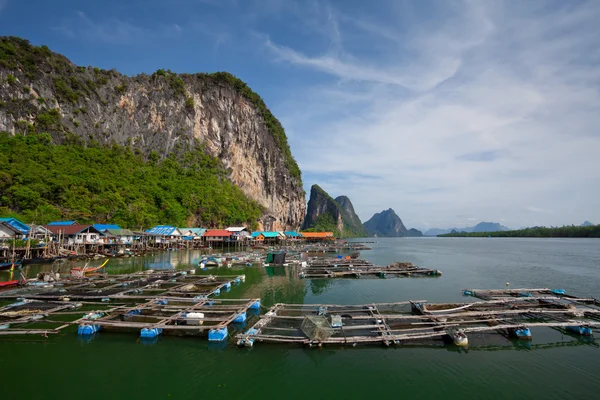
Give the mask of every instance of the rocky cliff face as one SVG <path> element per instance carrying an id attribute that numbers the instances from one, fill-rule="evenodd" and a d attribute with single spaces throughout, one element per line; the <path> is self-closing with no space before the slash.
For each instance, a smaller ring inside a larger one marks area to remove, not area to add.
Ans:
<path id="1" fill-rule="evenodd" d="M 356 214 L 349 198 L 345 196 L 340 196 L 334 199 L 321 188 L 317 185 L 312 185 L 311 192 L 306 217 L 303 225 L 303 229 L 314 228 L 321 231 L 332 231 L 341 237 L 361 237 L 365 235 L 360 219 Z"/>
<path id="2" fill-rule="evenodd" d="M 321 230 L 326 230 L 330 229 L 333 231 L 337 230 L 338 235 L 343 231 L 344 225 L 342 217 L 342 212 L 339 205 L 321 188 L 317 185 L 312 185 L 306 215 L 302 228 L 305 229 L 315 228 Z"/>
<path id="3" fill-rule="evenodd" d="M 371 219 L 363 224 L 364 227 L 368 234 L 372 236 L 385 237 L 403 237 L 408 235 L 408 231 L 401 220 L 391 207 L 390 209 L 374 214 Z"/>
<path id="4" fill-rule="evenodd" d="M 160 70 L 152 75 L 124 76 L 114 70 L 108 71 L 90 67 L 78 67 L 62 56 L 51 52 L 48 48 L 31 46 L 28 42 L 14 38 L 0 38 L 0 131 L 6 131 L 14 135 L 32 132 L 49 132 L 55 143 L 72 142 L 126 145 L 151 157 L 163 158 L 174 152 L 181 153 L 198 143 L 203 143 L 208 153 L 219 158 L 229 173 L 229 179 L 249 197 L 261 204 L 265 209 L 260 228 L 267 230 L 298 229 L 305 215 L 305 198 L 299 169 L 292 156 L 283 129 L 258 96 L 241 81 L 227 73 L 182 75 Z"/>

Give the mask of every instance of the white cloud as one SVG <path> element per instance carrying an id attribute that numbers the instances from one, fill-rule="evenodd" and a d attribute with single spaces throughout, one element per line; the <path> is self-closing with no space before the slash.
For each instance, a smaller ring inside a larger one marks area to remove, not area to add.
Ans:
<path id="1" fill-rule="evenodd" d="M 129 22 L 116 17 L 99 20 L 95 20 L 82 11 L 78 11 L 75 17 L 66 20 L 54 29 L 71 38 L 82 39 L 90 41 L 121 45 L 136 44 L 141 42 L 159 37 L 178 37 L 182 33 L 183 29 L 180 25 L 176 24 L 159 25 L 151 29 L 133 24 Z"/>
<path id="2" fill-rule="evenodd" d="M 566 5 L 538 1 L 520 5 L 492 2 L 463 1 L 448 15 L 436 15 L 437 29 L 421 25 L 421 21 L 384 23 L 368 16 L 338 13 L 339 51 L 312 51 L 278 43 L 274 34 L 264 40 L 275 61 L 289 63 L 293 68 L 325 73 L 334 79 L 290 94 L 287 104 L 278 106 L 285 125 L 291 133 L 293 150 L 305 175 L 335 195 L 347 194 L 364 221 L 380 210 L 393 207 L 407 225 L 448 227 L 457 221 L 451 216 L 470 213 L 490 222 L 504 219 L 509 226 L 518 227 L 532 223 L 543 213 L 556 226 L 600 217 L 591 199 L 600 197 L 600 171 L 594 166 L 600 146 L 597 127 L 600 123 L 599 69 L 600 49 L 595 21 L 600 17 L 600 4 L 594 2 Z M 367 53 L 361 45 L 361 39 L 375 43 Z M 333 40 L 329 35 L 322 42 Z"/>

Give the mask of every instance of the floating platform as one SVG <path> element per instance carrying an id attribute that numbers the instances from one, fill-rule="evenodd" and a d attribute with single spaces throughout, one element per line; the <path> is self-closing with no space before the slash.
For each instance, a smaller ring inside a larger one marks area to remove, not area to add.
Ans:
<path id="1" fill-rule="evenodd" d="M 441 271 L 416 266 L 409 262 L 396 262 L 387 266 L 376 266 L 369 261 L 358 259 L 345 259 L 319 258 L 310 261 L 307 265 L 302 267 L 299 273 L 299 277 L 304 278 L 350 278 L 373 277 L 386 278 L 409 277 L 437 277 L 442 275 Z"/>
<path id="2" fill-rule="evenodd" d="M 0 299 L 10 299 L 23 298 L 45 300 L 59 300 L 66 301 L 77 300 L 98 301 L 127 300 L 136 301 L 161 296 L 186 297 L 204 297 L 217 296 L 223 291 L 229 290 L 233 286 L 245 281 L 245 275 L 232 276 L 194 275 L 181 270 L 176 272 L 148 272 L 124 275 L 102 275 L 77 279 L 65 279 L 53 282 L 37 282 L 33 285 L 0 292 Z"/>
<path id="3" fill-rule="evenodd" d="M 236 336 L 238 345 L 251 346 L 256 342 L 279 343 L 293 343 L 311 346 L 329 344 L 347 345 L 370 344 L 398 345 L 409 344 L 428 344 L 440 340 L 462 346 L 468 345 L 468 334 L 478 332 L 498 332 L 504 336 L 519 339 L 531 339 L 530 327 L 547 327 L 566 330 L 583 335 L 591 335 L 591 329 L 600 325 L 600 308 L 591 306 L 583 299 L 573 296 L 565 301 L 559 301 L 560 297 L 547 295 L 542 298 L 528 297 L 481 301 L 469 303 L 452 303 L 430 304 L 425 301 L 417 301 L 355 305 L 338 305 L 316 304 L 310 305 L 276 304 L 257 322 L 246 331 Z"/>
<path id="4" fill-rule="evenodd" d="M 242 323 L 246 321 L 249 310 L 257 310 L 260 306 L 260 299 L 203 299 L 172 297 L 159 297 L 146 303 L 127 308 L 116 309 L 105 313 L 89 313 L 72 323 L 79 325 L 79 334 L 90 334 L 100 331 L 136 332 L 143 338 L 152 338 L 163 334 L 167 335 L 190 336 L 208 336 L 210 341 L 221 341 L 226 339 L 228 335 L 228 326 L 232 323 Z"/>

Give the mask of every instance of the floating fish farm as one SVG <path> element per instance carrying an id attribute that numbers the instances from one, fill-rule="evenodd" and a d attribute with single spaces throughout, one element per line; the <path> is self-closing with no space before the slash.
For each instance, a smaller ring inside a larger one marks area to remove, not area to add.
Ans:
<path id="1" fill-rule="evenodd" d="M 416 266 L 409 262 L 396 262 L 387 266 L 376 266 L 370 262 L 365 260 L 348 258 L 344 259 L 322 258 L 318 258 L 302 265 L 299 275 L 302 278 L 350 278 L 373 277 L 385 278 L 406 277 L 438 277 L 442 275 L 441 271 Z"/>
<path id="2" fill-rule="evenodd" d="M 276 304 L 249 329 L 236 336 L 238 345 L 252 347 L 256 342 L 275 343 L 293 343 L 310 346 L 321 346 L 327 344 L 347 345 L 370 344 L 396 345 L 411 344 L 429 344 L 435 341 L 449 342 L 459 346 L 468 346 L 470 333 L 495 332 L 507 337 L 525 340 L 532 339 L 531 327 L 548 327 L 578 335 L 591 336 L 593 327 L 600 326 L 600 303 L 596 300 L 564 295 L 564 291 L 545 289 L 528 290 L 519 289 L 506 293 L 499 291 L 463 291 L 468 296 L 479 293 L 490 298 L 486 300 L 466 303 L 446 303 L 430 304 L 425 301 L 416 301 L 357 305 L 301 304 Z"/>

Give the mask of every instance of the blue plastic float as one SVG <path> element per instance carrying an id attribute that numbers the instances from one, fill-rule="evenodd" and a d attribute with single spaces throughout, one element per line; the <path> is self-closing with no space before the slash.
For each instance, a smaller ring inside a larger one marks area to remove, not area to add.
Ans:
<path id="1" fill-rule="evenodd" d="M 78 332 L 77 330 L 78 335 L 91 335 L 97 332 L 101 329 L 101 325 L 85 324 L 80 324 L 78 328 Z"/>
<path id="2" fill-rule="evenodd" d="M 228 336 L 228 331 L 227 327 L 222 327 L 224 328 L 216 329 L 211 329 L 209 332 L 208 336 L 208 340 L 212 342 L 220 342 L 226 340 Z"/>
<path id="3" fill-rule="evenodd" d="M 254 302 L 249 308 L 251 310 L 259 310 L 260 308 L 260 300 L 258 300 Z"/>
<path id="4" fill-rule="evenodd" d="M 155 338 L 161 334 L 162 334 L 162 328 L 143 328 L 140 333 L 140 337 L 143 338 Z"/>
<path id="5" fill-rule="evenodd" d="M 247 318 L 246 313 L 247 312 L 243 312 L 239 314 L 238 314 L 233 321 L 235 323 L 241 323 L 245 322 Z"/>

